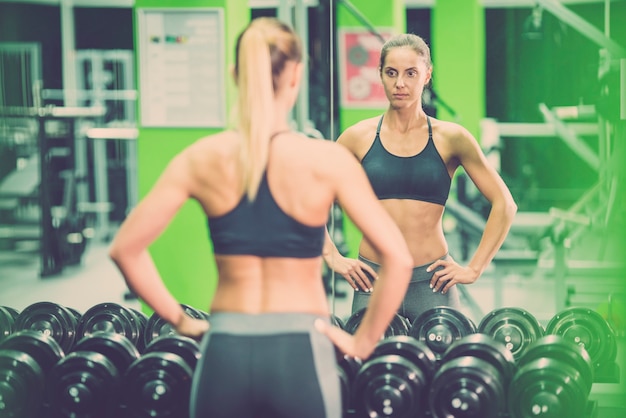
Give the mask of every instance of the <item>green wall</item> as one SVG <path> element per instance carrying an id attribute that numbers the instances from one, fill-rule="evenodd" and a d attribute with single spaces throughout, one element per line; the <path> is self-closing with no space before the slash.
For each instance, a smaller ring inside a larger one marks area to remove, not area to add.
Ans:
<path id="1" fill-rule="evenodd" d="M 480 122 L 485 116 L 485 18 L 481 0 L 437 0 L 432 13 L 432 41 L 433 75 L 432 82 L 435 90 L 455 111 L 457 115 L 456 119 L 444 108 L 438 105 L 437 114 L 439 119 L 456 121 L 465 127 L 478 139 L 480 134 L 479 128 Z"/>
<path id="2" fill-rule="evenodd" d="M 193 201 L 189 201 L 183 207 L 163 234 L 149 249 L 168 288 L 180 302 L 207 311 L 217 283 L 217 275 L 204 214 L 199 205 Z M 143 127 L 139 120 L 138 153 L 138 183 L 140 197 L 147 193 L 171 158 L 177 153 L 201 137 L 219 131 L 216 129 Z M 234 46 L 237 35 L 250 18 L 250 11 L 247 0 L 136 0 L 134 9 L 153 8 L 195 8 L 218 7 L 224 9 L 225 45 L 226 67 L 234 63 Z M 227 67 L 224 71 L 227 85 L 227 110 L 233 105 L 235 88 Z M 138 34 L 135 28 L 135 50 L 138 58 Z M 141 107 L 141 92 L 138 106 Z"/>

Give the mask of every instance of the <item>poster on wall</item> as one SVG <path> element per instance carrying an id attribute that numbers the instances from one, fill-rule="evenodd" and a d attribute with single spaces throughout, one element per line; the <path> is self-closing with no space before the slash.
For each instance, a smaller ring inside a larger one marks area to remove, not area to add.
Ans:
<path id="1" fill-rule="evenodd" d="M 383 42 L 379 37 L 364 29 L 357 29 L 344 28 L 339 31 L 339 40 L 340 94 L 342 107 L 349 108 L 373 108 L 386 107 L 388 103 L 381 82 L 378 70 L 380 52 Z M 392 29 L 377 30 L 384 39 L 389 39 L 393 33 Z"/>
<path id="2" fill-rule="evenodd" d="M 223 8 L 146 8 L 138 9 L 139 89 L 141 125 L 147 127 L 222 127 L 226 126 L 225 95 L 225 80 L 224 33 Z"/>

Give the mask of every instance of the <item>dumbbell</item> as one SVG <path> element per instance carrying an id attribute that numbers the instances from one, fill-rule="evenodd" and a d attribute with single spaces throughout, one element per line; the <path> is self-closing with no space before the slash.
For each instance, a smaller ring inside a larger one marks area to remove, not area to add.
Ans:
<path id="1" fill-rule="evenodd" d="M 409 330 L 409 335 L 426 344 L 434 353 L 438 361 L 446 350 L 454 341 L 458 340 L 467 335 L 476 333 L 476 325 L 467 317 L 461 312 L 453 308 L 445 306 L 440 306 L 426 310 L 415 319 Z"/>
<path id="2" fill-rule="evenodd" d="M 70 351 L 76 339 L 77 320 L 75 315 L 71 310 L 64 306 L 56 303 L 45 301 L 34 303 L 28 306 L 21 311 L 18 316 L 15 325 L 17 330 L 25 330 L 30 329 L 50 336 L 56 340 L 65 353 Z"/>
<path id="3" fill-rule="evenodd" d="M 17 310 L 11 307 L 7 306 L 0 306 L 0 342 L 6 338 L 13 333 L 16 329 L 16 321 L 19 314 Z"/>
<path id="4" fill-rule="evenodd" d="M 558 335 L 546 335 L 530 345 L 524 354 L 518 361 L 518 369 L 512 379 L 509 387 L 508 404 L 508 413 L 511 418 L 534 418 L 538 417 L 555 418 L 565 417 L 572 418 L 581 418 L 586 416 L 588 398 L 592 383 L 592 366 L 591 359 L 583 348 Z"/>
<path id="5" fill-rule="evenodd" d="M 161 336 L 177 334 L 173 327 L 154 312 L 149 317 L 144 332 L 144 344 L 146 347 L 155 339 Z M 186 304 L 180 304 L 188 316 L 197 319 L 203 319 L 208 320 L 209 314 L 205 312 Z"/>
<path id="6" fill-rule="evenodd" d="M 543 336 L 545 332 L 543 327 L 536 318 L 531 313 L 524 309 L 516 307 L 501 307 L 493 310 L 483 317 L 478 326 L 478 332 L 489 335 L 504 344 L 512 353 L 516 361 L 522 356 L 529 345 Z"/>
<path id="7" fill-rule="evenodd" d="M 198 342 L 192 338 L 176 334 L 170 334 L 161 336 L 151 341 L 151 342 L 146 348 L 144 354 L 153 353 L 173 353 L 178 355 L 183 358 L 189 367 L 194 370 L 201 356 L 201 352 Z"/>
<path id="8" fill-rule="evenodd" d="M 82 313 L 76 309 L 70 306 L 65 306 L 66 309 L 72 313 L 76 320 L 77 324 L 79 323 L 82 317 Z"/>
<path id="9" fill-rule="evenodd" d="M 350 415 L 354 409 L 354 404 L 352 390 L 356 376 L 362 365 L 362 361 L 353 357 L 339 354 L 337 360 L 337 369 L 340 381 L 342 399 L 343 413 L 344 417 Z"/>
<path id="10" fill-rule="evenodd" d="M 50 372 L 47 381 L 47 397 L 50 401 L 50 410 L 53 417 L 82 417 L 117 418 L 119 414 L 121 391 L 121 376 L 114 362 L 106 356 L 96 351 L 89 351 L 77 350 L 69 353 L 54 366 Z"/>
<path id="11" fill-rule="evenodd" d="M 590 357 L 594 371 L 594 381 L 603 383 L 612 382 L 619 378 L 614 376 L 617 371 L 616 361 L 617 353 L 617 340 L 614 332 L 606 320 L 597 311 L 580 307 L 569 307 L 553 316 L 546 326 L 546 334 L 560 335 L 571 342 L 584 348 Z"/>
<path id="12" fill-rule="evenodd" d="M 46 373 L 65 355 L 64 351 L 55 339 L 49 335 L 32 330 L 21 330 L 12 334 L 0 343 L 0 349 L 17 350 L 28 354 L 35 359 L 40 366 L 43 372 Z"/>
<path id="13" fill-rule="evenodd" d="M 56 340 L 49 335 L 32 330 L 19 330 L 0 342 L 0 417 L 6 417 L 25 418 L 34 417 L 38 418 L 45 415 L 48 403 L 44 395 L 47 375 L 57 362 L 61 360 L 65 354 Z"/>
<path id="14" fill-rule="evenodd" d="M 516 369 L 515 359 L 512 354 L 503 344 L 486 334 L 474 333 L 455 341 L 449 346 L 440 359 L 440 366 L 433 379 L 429 393 L 429 408 L 433 417 L 438 418 L 460 417 L 493 418 L 502 416 L 506 411 L 506 396 L 509 383 Z"/>
<path id="15" fill-rule="evenodd" d="M 93 333 L 101 331 L 123 335 L 138 349 L 143 348 L 144 324 L 142 318 L 134 309 L 128 308 L 117 303 L 106 302 L 94 305 L 82 314 L 77 326 L 77 339 L 80 339 Z"/>
<path id="16" fill-rule="evenodd" d="M 541 358 L 552 358 L 570 366 L 577 370 L 580 375 L 580 383 L 582 384 L 584 392 L 588 395 L 591 391 L 592 385 L 594 381 L 594 372 L 592 359 L 586 349 L 582 346 L 571 341 L 560 335 L 554 334 L 548 334 L 538 340 L 529 346 L 525 353 L 517 362 L 518 368 L 534 360 Z"/>
<path id="17" fill-rule="evenodd" d="M 424 343 L 406 335 L 399 335 L 386 338 L 380 341 L 371 356 L 363 363 L 355 377 L 353 385 L 353 401 L 355 411 L 358 417 L 402 417 L 421 418 L 427 409 L 428 402 L 427 395 L 428 388 L 436 369 L 436 357 L 432 350 Z"/>
<path id="18" fill-rule="evenodd" d="M 381 338 L 382 339 L 397 335 L 408 335 L 408 322 L 404 317 L 396 313 L 385 332 Z M 366 310 L 366 308 L 362 308 L 347 318 L 343 327 L 345 331 L 351 334 L 355 333 L 362 320 Z"/>
<path id="19" fill-rule="evenodd" d="M 166 334 L 156 338 L 147 345 L 142 356 L 131 364 L 124 375 L 122 404 L 124 408 L 124 418 L 181 417 L 188 416 L 189 400 L 193 372 L 200 357 L 200 351 L 198 343 L 190 338 L 175 334 Z"/>
<path id="20" fill-rule="evenodd" d="M 43 402 L 43 394 L 45 382 L 43 372 L 37 362 L 29 354 L 16 350 L 0 349 L 0 400 L 0 415 L 4 418 L 40 418 Z"/>
<path id="21" fill-rule="evenodd" d="M 123 375 L 131 364 L 141 356 L 141 354 L 134 343 L 123 334 L 102 330 L 104 331 L 96 331 L 87 334 L 78 341 L 75 345 L 72 351 L 79 351 L 96 352 L 101 354 L 111 361 L 117 370 L 118 374 Z"/>
<path id="22" fill-rule="evenodd" d="M 141 311 L 137 309 L 128 307 L 135 315 L 138 321 L 139 325 L 140 333 L 136 346 L 140 353 L 142 353 L 145 347 L 145 343 L 146 339 L 145 335 L 147 324 L 149 319 L 148 315 Z"/>
<path id="23" fill-rule="evenodd" d="M 51 402 L 50 410 L 61 416 L 93 416 L 114 417 L 118 415 L 121 404 L 121 397 L 119 388 L 121 378 L 132 363 L 139 358 L 140 354 L 133 342 L 122 334 L 105 330 L 88 332 L 76 343 L 71 353 L 54 367 L 48 379 L 48 391 Z"/>

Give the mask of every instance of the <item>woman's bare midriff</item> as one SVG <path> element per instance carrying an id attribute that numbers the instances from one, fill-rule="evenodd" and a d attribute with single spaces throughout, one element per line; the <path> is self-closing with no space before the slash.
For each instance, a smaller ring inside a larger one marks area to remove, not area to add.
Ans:
<path id="1" fill-rule="evenodd" d="M 234 312 L 256 314 L 274 312 L 295 312 L 328 315 L 329 309 L 325 291 L 322 280 L 322 262 L 320 257 L 303 259 L 285 258 L 262 258 L 254 256 L 235 256 L 215 255 L 219 276 L 216 292 L 211 308 L 211 312 Z"/>
<path id="2" fill-rule="evenodd" d="M 442 228 L 442 219 L 444 207 L 437 204 L 415 200 L 397 199 L 386 199 L 380 201 L 399 227 L 406 241 L 413 259 L 414 266 L 420 266 L 440 258 L 448 252 L 448 248 Z M 367 240 L 363 239 L 358 252 L 364 257 L 377 263 L 381 262 L 375 251 Z"/>

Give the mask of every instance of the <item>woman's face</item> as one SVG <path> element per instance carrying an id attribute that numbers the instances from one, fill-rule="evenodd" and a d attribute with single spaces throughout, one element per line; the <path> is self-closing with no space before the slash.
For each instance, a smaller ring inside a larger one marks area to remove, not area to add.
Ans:
<path id="1" fill-rule="evenodd" d="M 385 58 L 384 65 L 381 69 L 381 78 L 386 95 L 392 107 L 406 107 L 416 103 L 421 103 L 421 97 L 423 89 L 430 79 L 431 73 L 431 69 L 427 68 L 424 58 L 419 55 L 412 49 L 408 47 L 399 47 L 389 50 Z"/>

